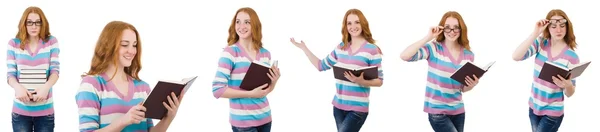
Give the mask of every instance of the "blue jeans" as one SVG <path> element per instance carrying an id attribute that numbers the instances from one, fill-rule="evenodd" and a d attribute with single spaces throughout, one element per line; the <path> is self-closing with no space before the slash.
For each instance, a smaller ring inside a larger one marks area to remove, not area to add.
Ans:
<path id="1" fill-rule="evenodd" d="M 465 119 L 465 113 L 461 113 L 463 114 L 454 115 L 436 114 L 428 114 L 429 121 L 431 126 L 435 132 L 463 132 Z"/>
<path id="2" fill-rule="evenodd" d="M 532 132 L 557 132 L 562 122 L 564 115 L 562 115 L 558 117 L 545 115 L 541 116 L 537 115 L 534 114 L 532 109 L 530 107 L 529 112 L 529 116 L 532 129 Z"/>
<path id="3" fill-rule="evenodd" d="M 12 113 L 12 123 L 13 131 L 16 132 L 53 132 L 53 130 L 55 126 L 54 121 L 54 114 L 44 116 L 34 117 L 21 115 L 14 113 Z"/>
<path id="4" fill-rule="evenodd" d="M 263 125 L 254 127 L 238 127 L 232 126 L 232 128 L 233 132 L 270 132 L 271 128 L 271 122 L 267 123 Z"/>
<path id="5" fill-rule="evenodd" d="M 336 126 L 338 130 L 338 132 L 359 132 L 359 131 L 366 120 L 368 115 L 368 113 L 362 112 L 352 111 L 348 111 L 340 109 L 334 107 L 334 117 L 336 122 Z"/>

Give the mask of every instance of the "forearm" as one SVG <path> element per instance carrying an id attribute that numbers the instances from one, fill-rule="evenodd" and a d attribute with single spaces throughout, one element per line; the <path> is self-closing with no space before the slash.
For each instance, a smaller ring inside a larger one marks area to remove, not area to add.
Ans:
<path id="1" fill-rule="evenodd" d="M 221 98 L 250 98 L 249 92 L 247 91 L 238 90 L 227 87 L 224 87 L 224 91 L 225 90 L 221 96 Z"/>
<path id="2" fill-rule="evenodd" d="M 475 87 L 472 87 L 464 86 L 462 90 L 462 92 L 466 92 L 470 91 Z"/>
<path id="3" fill-rule="evenodd" d="M 320 63 L 320 59 L 313 54 L 307 47 L 303 48 L 302 49 L 306 56 L 316 69 L 320 69 L 319 67 Z"/>
<path id="4" fill-rule="evenodd" d="M 569 87 L 565 88 L 565 95 L 568 97 L 570 97 L 574 94 L 576 86 L 571 86 L 573 87 Z"/>
<path id="5" fill-rule="evenodd" d="M 523 56 L 524 57 L 528 50 L 531 45 L 535 43 L 535 41 L 540 34 L 535 32 L 531 34 L 530 35 L 530 36 L 517 47 L 513 53 L 513 60 L 517 61 L 522 60 Z"/>
<path id="6" fill-rule="evenodd" d="M 24 87 L 19 83 L 17 79 L 13 77 L 9 77 L 8 80 L 8 82 L 9 86 L 10 86 L 14 89 L 20 88 L 21 89 Z"/>
<path id="7" fill-rule="evenodd" d="M 380 79 L 374 79 L 370 80 L 362 80 L 357 82 L 357 84 L 362 85 L 360 86 L 365 86 L 372 87 L 370 86 L 376 87 L 380 87 L 383 83 L 384 82 Z"/>
<path id="8" fill-rule="evenodd" d="M 271 93 L 274 89 L 277 83 L 278 82 L 272 82 L 271 85 L 269 85 L 268 91 L 269 89 L 268 93 Z"/>
<path id="9" fill-rule="evenodd" d="M 51 74 L 49 78 L 48 77 L 48 81 L 44 84 L 46 86 L 43 88 L 48 88 L 44 90 L 48 90 L 55 85 L 59 77 L 57 74 Z"/>
<path id="10" fill-rule="evenodd" d="M 400 57 L 401 57 L 402 60 L 407 61 L 411 60 L 411 59 L 418 51 L 418 50 L 428 42 L 432 40 L 432 38 L 426 37 L 414 43 L 409 46 L 402 52 Z"/>
<path id="11" fill-rule="evenodd" d="M 150 128 L 150 132 L 166 132 L 171 123 L 172 123 L 173 119 L 174 118 L 165 118 L 167 119 L 160 120 L 155 126 Z"/>
<path id="12" fill-rule="evenodd" d="M 117 118 L 116 122 L 114 122 L 105 127 L 102 128 L 94 131 L 95 132 L 114 132 L 121 131 L 128 125 L 125 125 L 119 121 L 118 120 Z"/>

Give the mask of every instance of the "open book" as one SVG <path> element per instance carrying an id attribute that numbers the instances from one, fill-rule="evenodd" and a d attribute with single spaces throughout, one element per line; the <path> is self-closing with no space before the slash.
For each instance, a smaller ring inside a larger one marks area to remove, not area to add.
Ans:
<path id="1" fill-rule="evenodd" d="M 368 80 L 377 79 L 378 77 L 378 67 L 376 66 L 363 67 L 359 67 L 351 68 L 351 66 L 341 65 L 337 65 L 337 64 L 333 66 L 333 68 L 334 78 L 337 79 L 346 81 L 350 82 L 344 75 L 345 72 L 349 71 L 355 76 L 360 76 L 360 74 L 364 72 L 363 77 L 363 79 Z"/>
<path id="2" fill-rule="evenodd" d="M 569 75 L 573 79 L 580 76 L 588 66 L 591 62 L 592 61 L 588 61 L 588 62 L 581 63 L 569 66 L 568 64 L 566 67 L 557 65 L 557 64 L 550 62 L 545 62 L 542 67 L 538 76 L 538 78 L 542 79 L 543 80 L 554 84 L 552 77 L 552 76 L 556 76 L 558 75 L 566 79 L 568 79 Z"/>
<path id="3" fill-rule="evenodd" d="M 473 76 L 474 75 L 479 79 L 484 75 L 495 62 L 496 61 L 493 61 L 489 63 L 484 67 L 481 67 L 477 66 L 471 62 L 468 62 L 466 63 L 456 71 L 452 74 L 450 78 L 464 85 L 467 85 L 465 78 L 468 76 L 472 79 L 474 79 Z"/>
<path id="4" fill-rule="evenodd" d="M 157 119 L 162 119 L 168 111 L 164 106 L 163 101 L 169 105 L 167 97 L 170 96 L 172 91 L 178 97 L 183 93 L 187 92 L 187 91 L 193 83 L 196 80 L 197 76 L 194 77 L 186 78 L 179 81 L 159 81 L 152 90 L 150 94 L 146 99 L 143 104 L 144 108 L 145 106 L 147 110 L 144 115 L 148 118 Z M 171 98 L 178 99 L 173 97 Z"/>
<path id="5" fill-rule="evenodd" d="M 250 64 L 250 65 L 240 85 L 240 88 L 249 91 L 254 89 L 262 85 L 266 84 L 270 85 L 271 81 L 267 74 L 269 74 L 271 66 L 269 66 L 265 64 L 260 62 L 255 61 Z M 273 66 L 277 66 L 277 60 L 273 61 Z"/>
<path id="6" fill-rule="evenodd" d="M 29 91 L 35 91 L 35 89 L 42 88 L 47 81 L 47 70 L 45 69 L 20 69 L 18 78 L 18 82 Z"/>

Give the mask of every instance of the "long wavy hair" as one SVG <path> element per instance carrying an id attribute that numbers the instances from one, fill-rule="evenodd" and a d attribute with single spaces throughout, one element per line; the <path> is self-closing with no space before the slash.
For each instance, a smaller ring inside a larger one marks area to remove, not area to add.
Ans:
<path id="1" fill-rule="evenodd" d="M 459 24 L 460 30 L 460 35 L 458 39 L 457 40 L 459 45 L 460 45 L 464 48 L 470 51 L 471 50 L 470 48 L 469 41 L 467 33 L 467 27 L 462 17 L 458 12 L 454 11 L 449 11 L 445 13 L 439 23 L 439 26 L 444 26 L 447 19 L 451 17 L 457 19 Z M 436 39 L 437 42 L 443 42 L 445 39 L 445 37 L 443 33 L 441 34 L 439 34 Z"/>
<path id="2" fill-rule="evenodd" d="M 349 9 L 346 13 L 343 19 L 342 25 L 343 25 L 341 30 L 342 36 L 342 41 L 344 44 L 341 49 L 345 49 L 349 47 L 349 42 L 351 42 L 352 38 L 348 31 L 347 26 L 347 20 L 349 15 L 353 14 L 357 16 L 358 16 L 360 22 L 361 30 L 362 28 L 361 36 L 365 38 L 366 41 L 374 45 L 375 45 L 375 41 L 372 36 L 372 34 L 370 30 L 368 22 L 366 18 L 362 12 L 358 9 Z M 377 46 L 378 49 L 381 54 L 381 49 Z"/>
<path id="3" fill-rule="evenodd" d="M 559 9 L 554 9 L 550 11 L 549 11 L 546 17 L 546 20 L 550 20 L 552 16 L 561 16 L 565 19 L 567 20 L 566 26 L 567 30 L 566 34 L 563 39 L 572 50 L 573 50 L 576 48 L 577 44 L 575 40 L 576 38 L 574 34 L 573 29 L 572 23 L 568 17 L 565 12 Z M 551 37 L 549 30 L 550 27 L 548 27 L 544 30 L 543 35 L 543 37 L 546 39 L 550 39 Z"/>
<path id="4" fill-rule="evenodd" d="M 90 70 L 85 74 L 90 75 L 96 75 L 107 72 L 109 66 L 112 65 L 116 67 L 118 64 L 119 48 L 119 44 L 121 40 L 123 35 L 123 31 L 128 29 L 134 31 L 137 37 L 136 39 L 137 43 L 137 54 L 135 55 L 131 66 L 127 67 L 117 70 L 123 70 L 129 76 L 137 80 L 139 80 L 138 74 L 142 67 L 141 62 L 142 45 L 139 34 L 136 28 L 132 25 L 128 23 L 120 21 L 112 21 L 107 24 L 102 31 L 97 41 L 92 60 Z M 113 76 L 108 80 L 112 80 L 114 77 L 114 73 Z"/>
<path id="5" fill-rule="evenodd" d="M 260 20 L 256 12 L 252 8 L 248 7 L 245 7 L 238 9 L 233 17 L 228 32 L 229 30 L 229 35 L 227 40 L 228 44 L 228 45 L 232 45 L 239 41 L 239 37 L 236 32 L 235 26 L 236 22 L 236 18 L 237 16 L 240 12 L 244 12 L 248 14 L 250 18 L 251 32 L 253 44 L 255 50 L 262 48 L 262 31 L 261 27 L 262 27 Z"/>
<path id="6" fill-rule="evenodd" d="M 49 30 L 49 24 L 47 19 L 43 11 L 38 7 L 32 6 L 27 8 L 26 8 L 22 15 L 22 16 L 18 25 L 18 32 L 15 38 L 19 39 L 21 41 L 20 48 L 20 49 L 24 50 L 26 46 L 28 46 L 30 42 L 26 24 L 29 14 L 33 13 L 38 14 L 42 23 L 40 27 L 39 37 L 43 42 L 47 42 L 48 41 L 51 34 Z"/>

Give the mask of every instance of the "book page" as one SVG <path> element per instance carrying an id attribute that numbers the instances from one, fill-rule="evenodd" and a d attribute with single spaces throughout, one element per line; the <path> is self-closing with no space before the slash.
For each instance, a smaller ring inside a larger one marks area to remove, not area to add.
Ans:
<path id="1" fill-rule="evenodd" d="M 496 61 L 491 61 L 493 62 L 488 63 L 483 69 L 487 71 Z"/>
<path id="2" fill-rule="evenodd" d="M 547 64 L 557 67 L 566 71 L 570 70 L 568 69 L 563 66 L 561 66 L 557 64 L 547 61 L 544 63 Z M 567 66 L 568 68 L 568 65 Z"/>
<path id="3" fill-rule="evenodd" d="M 571 70 L 575 68 L 579 67 L 588 63 L 591 63 L 591 61 L 587 61 L 582 63 L 570 65 L 569 66 L 570 63 L 566 66 Z"/>

